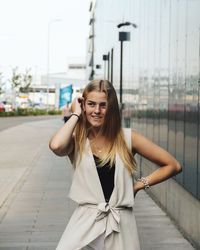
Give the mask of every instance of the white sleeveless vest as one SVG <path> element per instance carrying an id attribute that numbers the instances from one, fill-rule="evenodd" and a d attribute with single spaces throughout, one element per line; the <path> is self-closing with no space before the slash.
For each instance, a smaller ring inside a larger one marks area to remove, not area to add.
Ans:
<path id="1" fill-rule="evenodd" d="M 78 205 L 73 214 L 61 238 L 56 250 L 78 250 L 83 248 L 103 233 L 105 233 L 105 250 L 140 250 L 137 228 L 134 214 L 132 209 L 134 204 L 133 181 L 132 177 L 124 166 L 118 154 L 116 156 L 114 184 L 114 188 L 112 194 L 108 203 L 106 203 L 93 156 L 88 138 L 87 138 L 85 151 L 79 164 L 76 166 L 70 191 L 69 196 L 71 199 L 78 203 Z M 128 146 L 131 147 L 131 129 L 124 129 L 126 141 Z"/>

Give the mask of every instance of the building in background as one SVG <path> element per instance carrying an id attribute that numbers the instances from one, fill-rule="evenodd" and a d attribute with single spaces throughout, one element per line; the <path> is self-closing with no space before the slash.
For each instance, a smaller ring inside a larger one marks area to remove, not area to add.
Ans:
<path id="1" fill-rule="evenodd" d="M 79 64 L 75 63 L 77 64 L 69 64 L 67 72 L 51 74 L 47 77 L 47 75 L 43 75 L 41 78 L 41 85 L 32 86 L 31 91 L 29 97 L 34 103 L 38 103 L 42 106 L 46 106 L 48 102 L 50 108 L 60 108 L 62 105 L 60 104 L 60 100 L 62 100 L 62 104 L 63 104 L 64 100 L 64 97 L 60 99 L 60 93 L 64 93 L 60 90 L 63 90 L 71 85 L 73 90 L 71 94 L 72 94 L 71 99 L 72 99 L 82 90 L 86 83 L 86 68 L 85 64 Z M 47 78 L 49 81 L 48 85 L 47 83 Z M 66 99 L 67 103 L 68 99 Z"/>
<path id="2" fill-rule="evenodd" d="M 21 93 L 19 89 L 12 90 L 11 87 L 5 90 L 0 96 L 0 103 L 4 102 L 11 105 L 11 109 L 7 110 L 8 111 L 19 107 L 24 108 L 32 107 L 39 108 L 47 108 L 51 109 L 60 108 L 64 105 L 64 102 L 68 102 L 74 98 L 75 96 L 79 95 L 82 90 L 86 84 L 86 68 L 85 64 L 79 63 L 74 63 L 68 65 L 67 71 L 62 73 L 57 73 L 46 75 L 42 75 L 41 80 L 33 78 L 35 79 L 28 89 L 26 93 Z M 69 87 L 73 90 L 68 91 Z M 62 93 L 62 98 L 60 96 Z"/>
<path id="3" fill-rule="evenodd" d="M 90 7 L 91 17 L 89 23 L 91 27 L 88 39 L 87 79 L 102 78 L 110 80 L 114 85 L 120 98 L 120 89 L 121 69 L 123 65 L 122 90 L 122 103 L 123 113 L 129 121 L 127 124 L 137 129 L 153 141 L 167 150 L 176 157 L 183 167 L 183 172 L 172 179 L 151 188 L 151 194 L 162 206 L 196 245 L 200 247 L 200 167 L 200 55 L 200 0 L 134 0 L 130 1 L 118 0 L 97 0 L 92 2 Z M 139 159 L 138 163 L 139 173 L 145 176 L 157 168 L 156 166 L 144 159 Z M 129 41 L 124 41 L 122 48 L 119 40 L 119 32 L 129 33 L 130 37 Z M 122 49 L 124 54 L 121 58 Z"/>

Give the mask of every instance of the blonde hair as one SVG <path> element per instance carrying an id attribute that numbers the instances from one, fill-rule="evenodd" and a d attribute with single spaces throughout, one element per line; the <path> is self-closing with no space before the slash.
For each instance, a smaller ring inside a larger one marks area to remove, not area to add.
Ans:
<path id="1" fill-rule="evenodd" d="M 101 158 L 101 166 L 110 161 L 110 166 L 112 167 L 115 161 L 116 152 L 118 153 L 123 162 L 125 166 L 132 175 L 136 168 L 136 164 L 135 160 L 131 151 L 128 147 L 125 140 L 123 131 L 121 125 L 121 120 L 119 107 L 117 97 L 115 90 L 113 86 L 109 81 L 105 80 L 93 80 L 86 86 L 84 90 L 82 95 L 85 100 L 89 92 L 93 91 L 104 92 L 107 98 L 107 108 L 104 123 L 101 128 L 101 134 L 105 137 L 107 141 L 104 152 Z M 86 140 L 90 130 L 90 126 L 83 112 L 82 115 L 75 129 L 75 153 L 79 152 L 80 156 L 79 160 L 81 160 L 84 151 Z"/>

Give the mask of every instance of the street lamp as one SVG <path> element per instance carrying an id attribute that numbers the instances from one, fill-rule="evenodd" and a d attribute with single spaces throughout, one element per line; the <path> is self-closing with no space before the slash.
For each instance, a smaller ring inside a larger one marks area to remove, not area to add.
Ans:
<path id="1" fill-rule="evenodd" d="M 104 62 L 104 81 L 106 78 L 106 61 L 110 62 L 109 61 L 109 54 L 104 54 L 102 57 L 102 58 Z M 109 68 L 109 64 L 108 62 L 108 66 Z M 108 67 L 108 71 L 109 73 L 109 69 Z M 107 80 L 108 80 L 108 79 L 107 78 Z"/>
<path id="2" fill-rule="evenodd" d="M 120 49 L 120 110 L 122 116 L 123 103 L 122 99 L 123 85 L 123 42 L 126 41 L 130 41 L 130 32 L 119 32 L 119 36 L 120 46 L 121 44 Z M 117 28 L 120 28 L 124 26 L 132 26 L 133 28 L 137 28 L 137 25 L 133 23 L 127 22 L 123 22 L 125 23 L 121 23 L 117 25 Z"/>
<path id="3" fill-rule="evenodd" d="M 60 19 L 53 19 L 49 21 L 48 24 L 47 42 L 47 108 L 49 111 L 49 82 L 50 76 L 49 78 L 50 70 L 50 37 L 51 39 L 50 34 L 52 24 L 56 23 L 54 22 L 59 22 L 62 20 Z"/>

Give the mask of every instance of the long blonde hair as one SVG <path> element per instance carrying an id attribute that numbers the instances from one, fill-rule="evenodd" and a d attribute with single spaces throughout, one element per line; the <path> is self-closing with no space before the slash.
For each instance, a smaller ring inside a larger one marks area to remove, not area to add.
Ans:
<path id="1" fill-rule="evenodd" d="M 104 123 L 101 128 L 101 133 L 106 139 L 107 143 L 106 143 L 104 152 L 101 158 L 101 166 L 110 161 L 110 165 L 113 166 L 115 159 L 116 153 L 118 153 L 128 171 L 132 174 L 136 171 L 136 164 L 135 160 L 131 151 L 128 147 L 125 140 L 123 131 L 121 125 L 120 112 L 117 97 L 115 90 L 113 86 L 109 81 L 105 80 L 93 80 L 86 86 L 84 90 L 82 95 L 85 101 L 88 94 L 93 91 L 104 92 L 107 98 L 107 108 Z M 86 119 L 84 112 L 82 112 L 82 115 L 75 129 L 75 153 L 79 152 L 80 156 L 80 160 L 84 151 L 86 140 L 90 130 L 90 126 Z"/>

